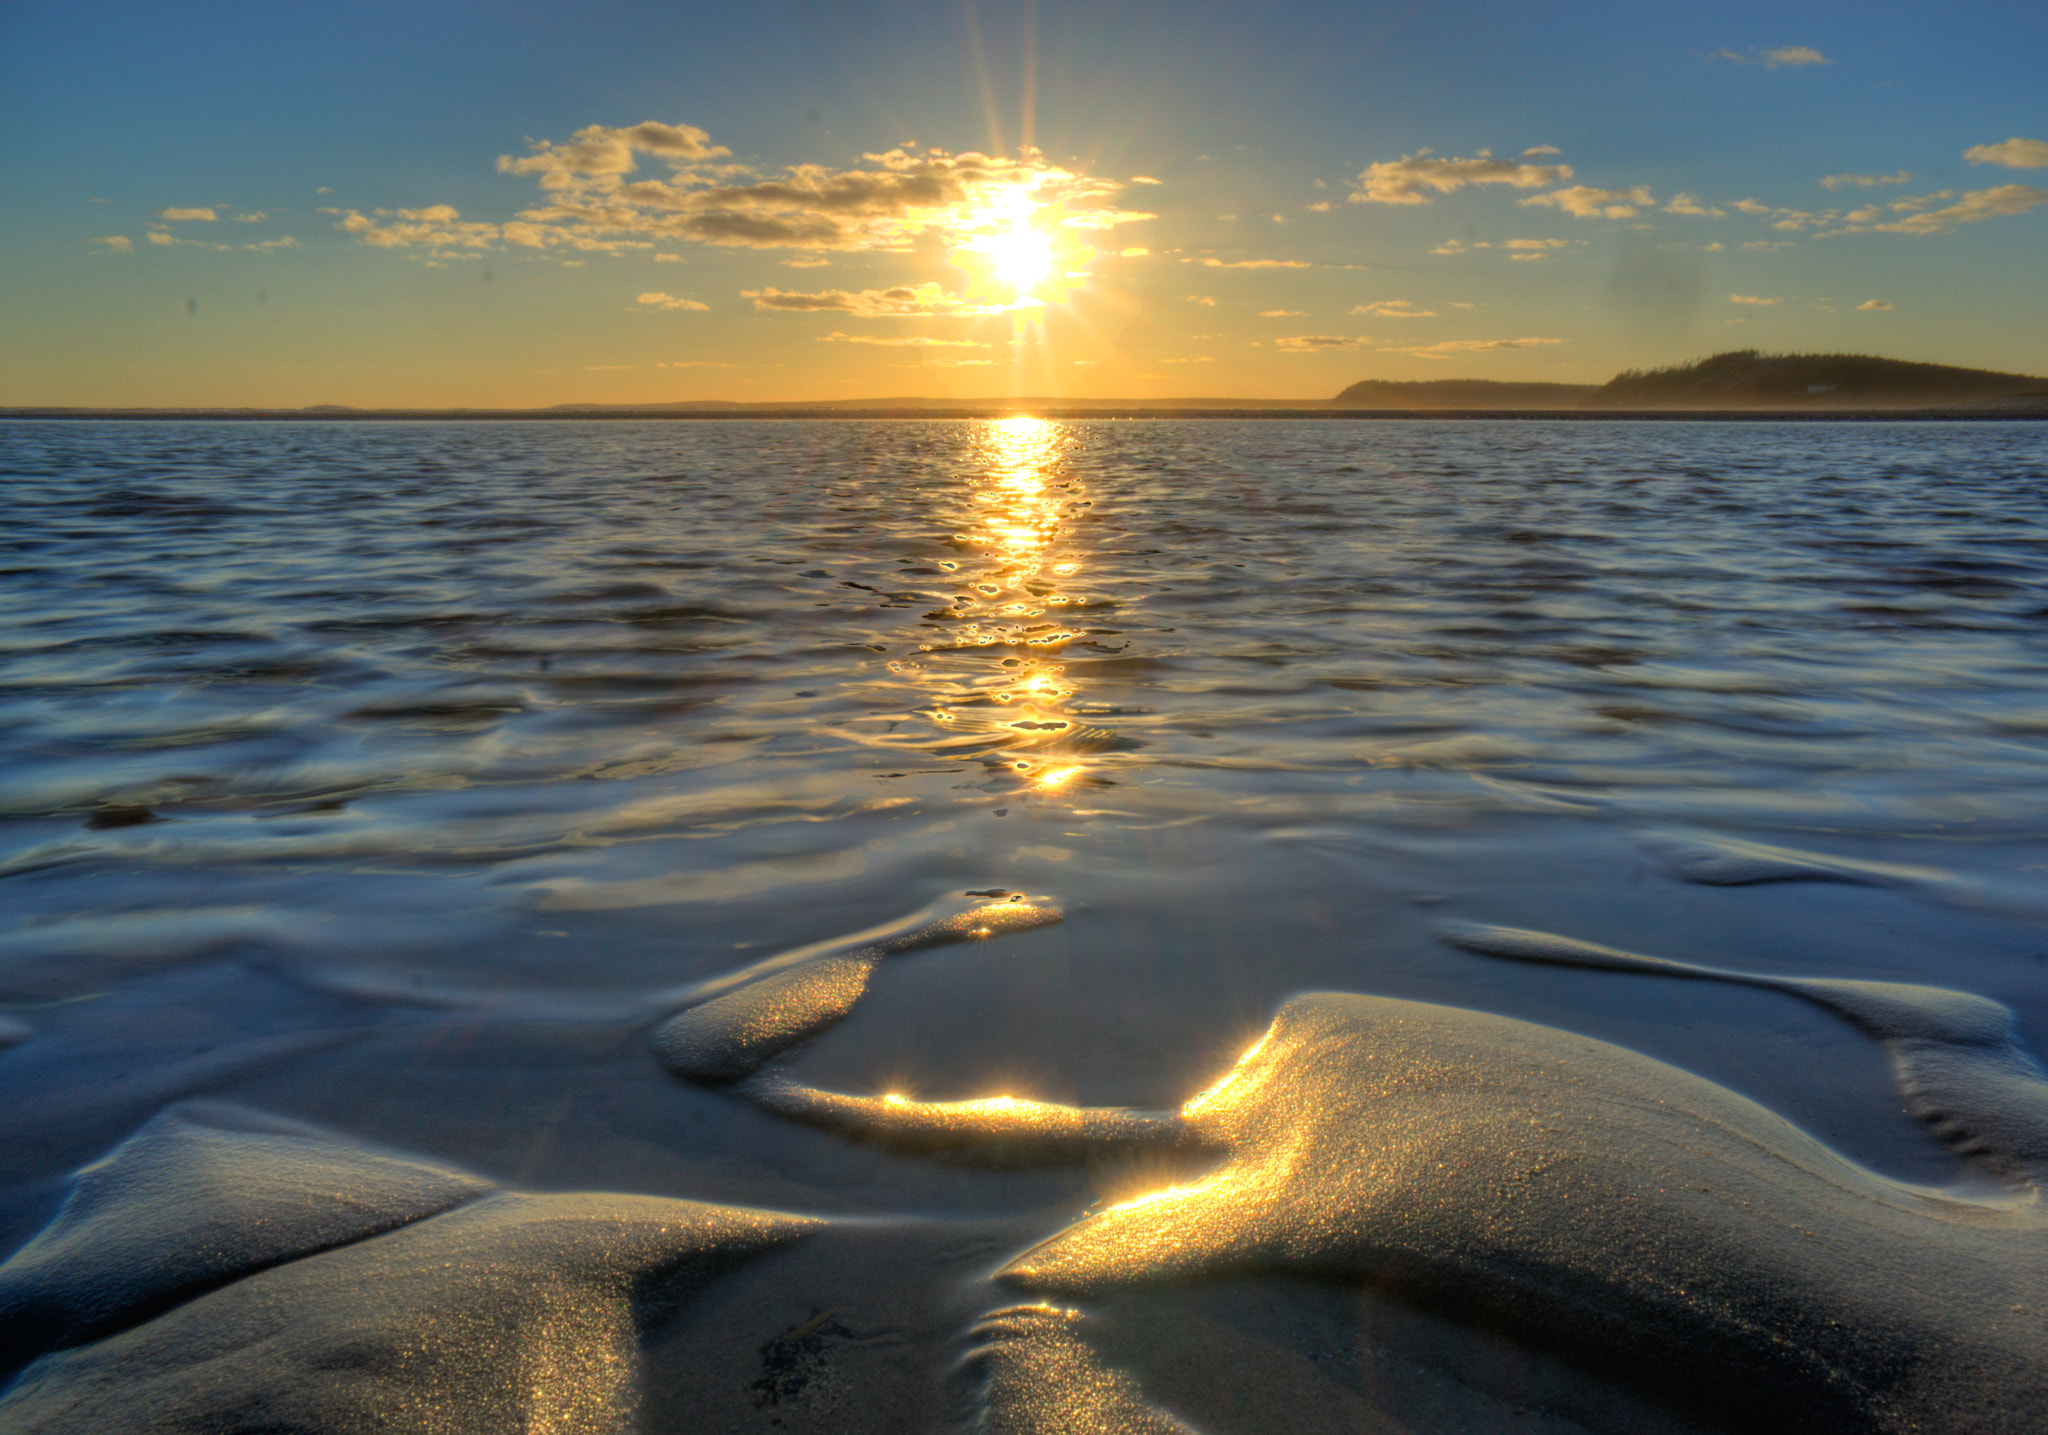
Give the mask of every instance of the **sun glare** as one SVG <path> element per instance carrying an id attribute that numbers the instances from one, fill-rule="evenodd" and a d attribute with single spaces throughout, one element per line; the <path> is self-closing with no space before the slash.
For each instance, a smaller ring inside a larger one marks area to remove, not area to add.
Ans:
<path id="1" fill-rule="evenodd" d="M 994 276 L 1012 286 L 1020 295 L 1033 294 L 1051 273 L 1053 262 L 1051 241 L 1020 219 L 1007 234 L 989 240 L 988 251 Z"/>
<path id="2" fill-rule="evenodd" d="M 1095 258 L 1095 251 L 1077 242 L 1062 205 L 1040 201 L 1030 190 L 1019 187 L 962 214 L 956 226 L 960 237 L 949 254 L 953 263 L 968 274 L 968 297 L 1010 309 L 1022 323 L 1049 305 L 1064 302 L 1069 289 L 1085 282 L 1085 266 Z"/>

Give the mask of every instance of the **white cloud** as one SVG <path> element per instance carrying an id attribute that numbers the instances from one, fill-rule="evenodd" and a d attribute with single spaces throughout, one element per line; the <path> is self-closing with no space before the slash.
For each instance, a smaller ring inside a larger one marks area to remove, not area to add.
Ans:
<path id="1" fill-rule="evenodd" d="M 1721 208 L 1703 205 L 1695 196 L 1688 193 L 1677 193 L 1663 208 L 1663 212 L 1684 215 L 1706 217 L 1723 217 L 1726 213 Z"/>
<path id="2" fill-rule="evenodd" d="M 1966 192 L 1960 202 L 1941 209 L 1909 213 L 1899 221 L 1869 226 L 1874 231 L 1916 234 L 1929 234 L 1945 232 L 1963 224 L 2022 213 L 2048 203 L 2048 188 L 2011 184 L 1990 189 Z"/>
<path id="3" fill-rule="evenodd" d="M 820 337 L 819 342 L 840 342 L 899 347 L 945 347 L 988 348 L 988 344 L 969 339 L 947 339 L 924 336 L 889 337 L 885 336 L 851 335 L 836 331 Z"/>
<path id="4" fill-rule="evenodd" d="M 1741 65 L 1762 64 L 1767 68 L 1829 65 L 1834 63 L 1817 50 L 1806 46 L 1789 46 L 1757 52 L 1753 51 L 1745 55 L 1726 48 L 1717 51 L 1709 59 L 1722 59 Z"/>
<path id="5" fill-rule="evenodd" d="M 287 235 L 263 241 L 244 244 L 240 247 L 247 251 L 258 252 L 270 252 L 298 247 L 298 242 L 294 237 Z"/>
<path id="6" fill-rule="evenodd" d="M 160 247 L 171 247 L 182 243 L 176 237 L 162 230 L 152 230 L 145 236 L 150 244 Z"/>
<path id="7" fill-rule="evenodd" d="M 374 213 L 386 223 L 381 223 L 354 210 L 343 211 L 336 227 L 376 247 L 395 248 L 418 245 L 442 249 L 484 249 L 494 247 L 501 239 L 538 248 L 541 242 L 537 234 L 530 237 L 501 233 L 501 225 L 461 221 L 457 210 L 445 204 L 418 209 L 379 210 Z"/>
<path id="8" fill-rule="evenodd" d="M 1354 337 L 1322 335 L 1303 335 L 1278 338 L 1275 342 L 1277 348 L 1292 352 L 1319 352 L 1349 350 L 1360 348 L 1370 340 L 1365 336 Z"/>
<path id="9" fill-rule="evenodd" d="M 1563 340 L 1555 338 L 1530 337 L 1526 338 L 1487 340 L 1460 340 L 1446 341 L 1431 345 L 1403 349 L 1395 351 L 1423 357 L 1441 356 L 1455 353 L 1506 350 L 1561 344 Z"/>
<path id="10" fill-rule="evenodd" d="M 1890 301 L 1873 299 L 1864 301 L 1856 306 L 1858 312 L 1879 312 L 1892 310 L 1896 306 Z"/>
<path id="11" fill-rule="evenodd" d="M 1908 197 L 1893 201 L 1889 204 L 1889 208 L 1895 212 L 1908 213 L 1926 209 L 1937 203 L 1955 198 L 1958 192 L 1954 190 L 1942 190 L 1925 195 Z"/>
<path id="12" fill-rule="evenodd" d="M 180 208 L 176 207 L 166 207 L 157 212 L 157 219 L 167 222 L 217 222 L 218 216 L 215 210 L 205 207 Z"/>
<path id="13" fill-rule="evenodd" d="M 1435 158 L 1427 148 L 1399 160 L 1372 163 L 1356 177 L 1361 188 L 1348 196 L 1350 201 L 1413 205 L 1432 202 L 1425 189 L 1447 194 L 1470 184 L 1500 183 L 1523 189 L 1539 188 L 1573 177 L 1569 165 L 1535 165 L 1493 158 L 1488 150 L 1480 150 L 1474 158 Z"/>
<path id="14" fill-rule="evenodd" d="M 529 141 L 530 153 L 525 157 L 500 156 L 496 166 L 501 173 L 539 174 L 543 189 L 575 188 L 582 179 L 623 175 L 635 169 L 634 151 L 662 156 L 678 164 L 727 156 L 731 151 L 709 143 L 708 133 L 695 127 L 650 121 L 621 129 L 592 124 L 577 132 L 570 141 L 558 145 L 547 140 Z"/>
<path id="15" fill-rule="evenodd" d="M 1964 158 L 1973 164 L 1994 164 L 2010 168 L 2035 168 L 2048 167 L 2048 141 L 2014 136 L 1999 144 L 1976 146 L 1964 152 Z"/>
<path id="16" fill-rule="evenodd" d="M 1131 177 L 1131 182 L 1135 184 L 1150 185 L 1160 185 L 1162 181 L 1153 177 L 1142 175 L 1135 175 Z"/>
<path id="17" fill-rule="evenodd" d="M 954 237 L 975 226 L 1008 221 L 1002 202 L 1023 193 L 1039 205 L 1065 205 L 1063 225 L 1077 229 L 1105 229 L 1153 216 L 1104 203 L 1124 187 L 1119 181 L 1093 178 L 1052 165 L 1034 148 L 1013 159 L 929 150 L 915 155 L 899 149 L 863 157 L 869 167 L 837 171 L 817 164 L 794 165 L 777 178 L 741 183 L 732 167 L 679 166 L 669 178 L 625 182 L 620 172 L 580 170 L 504 158 L 499 168 L 515 172 L 539 171 L 552 203 L 519 216 L 529 222 L 562 225 L 592 233 L 631 233 L 726 246 L 828 250 L 905 249 L 927 231 Z M 528 158 L 541 161 L 562 152 L 549 150 Z"/>
<path id="18" fill-rule="evenodd" d="M 1624 190 L 1605 190 L 1584 186 L 1575 186 L 1570 188 L 1533 196 L 1520 202 L 1526 206 L 1545 206 L 1558 208 L 1577 218 L 1633 218 L 1637 212 L 1636 206 L 1648 206 L 1654 203 L 1649 188 L 1641 185 Z"/>
<path id="19" fill-rule="evenodd" d="M 1844 173 L 1825 176 L 1818 182 L 1826 189 L 1833 190 L 1845 187 L 1868 188 L 1903 184 L 1911 181 L 1914 176 L 1908 171 L 1901 170 L 1892 174 L 1884 175 Z"/>
<path id="20" fill-rule="evenodd" d="M 1469 244 L 1462 240 L 1454 238 L 1431 248 L 1430 253 L 1444 255 L 1459 254 L 1475 250 L 1491 248 L 1491 242 L 1481 241 Z"/>
<path id="21" fill-rule="evenodd" d="M 913 286 L 897 286 L 880 290 L 845 291 L 836 289 L 809 293 L 785 291 L 770 287 L 755 291 L 743 291 L 742 297 L 752 299 L 757 310 L 789 312 L 841 312 L 863 318 L 949 316 L 982 316 L 1010 312 L 1005 305 L 971 305 L 932 282 Z"/>
<path id="22" fill-rule="evenodd" d="M 1267 318 L 1286 317 L 1301 317 L 1305 315 L 1305 311 L 1292 311 L 1281 309 L 1271 309 L 1273 310 L 1258 311 L 1257 317 Z"/>
<path id="23" fill-rule="evenodd" d="M 670 253 L 656 252 L 651 257 L 653 261 L 659 263 L 675 263 L 682 262 L 680 255 Z"/>
<path id="24" fill-rule="evenodd" d="M 102 252 L 115 253 L 129 253 L 133 251 L 133 242 L 129 237 L 122 235 L 93 236 L 88 242 L 106 247 Z"/>
<path id="25" fill-rule="evenodd" d="M 812 251 L 909 250 L 921 235 L 935 233 L 950 244 L 1009 224 L 1010 201 L 1022 196 L 1072 230 L 1100 231 L 1154 216 L 1107 202 L 1126 187 L 1121 181 L 1091 177 L 1051 164 L 1034 148 L 1013 157 L 898 149 L 864 156 L 860 167 L 841 170 L 804 163 L 765 179 L 743 166 L 713 162 L 730 154 L 696 127 L 648 122 L 628 128 L 586 126 L 566 142 L 533 141 L 527 156 L 499 156 L 499 172 L 538 177 L 545 201 L 503 225 L 453 224 L 453 209 L 442 222 L 422 217 L 432 211 L 376 213 L 395 222 L 377 223 L 357 215 L 342 227 L 378 247 L 479 248 L 501 244 L 538 249 L 556 247 L 617 254 L 681 242 Z M 668 161 L 669 173 L 658 177 L 633 177 L 640 154 Z"/>
<path id="26" fill-rule="evenodd" d="M 1348 312 L 1355 314 L 1370 314 L 1391 318 L 1411 318 L 1436 317 L 1436 311 L 1415 308 L 1408 300 L 1383 300 L 1357 305 Z"/>
<path id="27" fill-rule="evenodd" d="M 692 299 L 676 297 L 664 292 L 650 291 L 638 295 L 635 302 L 640 305 L 666 310 L 700 311 L 708 311 L 709 305 Z"/>
<path id="28" fill-rule="evenodd" d="M 1302 269 L 1314 266 L 1308 261 L 1260 259 L 1233 261 L 1225 261 L 1212 257 L 1184 257 L 1180 262 L 1197 264 L 1209 267 L 1235 269 Z"/>
<path id="29" fill-rule="evenodd" d="M 1521 155 L 1522 159 L 1561 154 L 1561 150 L 1555 146 L 1545 144 L 1525 149 Z"/>
<path id="30" fill-rule="evenodd" d="M 1731 293 L 1728 297 L 1728 302 L 1741 305 L 1756 306 L 1769 306 L 1778 304 L 1780 300 L 1776 297 L 1753 296 Z"/>
<path id="31" fill-rule="evenodd" d="M 1753 240 L 1744 242 L 1739 246 L 1743 251 L 1768 252 L 1793 246 L 1793 241 L 1775 240 Z"/>
<path id="32" fill-rule="evenodd" d="M 1507 241 L 1506 247 L 1512 250 L 1544 250 L 1568 247 L 1573 242 L 1560 238 L 1526 239 L 1517 238 Z"/>
<path id="33" fill-rule="evenodd" d="M 237 213 L 230 216 L 235 222 L 244 223 L 253 223 L 264 222 L 270 218 L 270 214 L 265 211 L 255 211 L 244 213 Z"/>

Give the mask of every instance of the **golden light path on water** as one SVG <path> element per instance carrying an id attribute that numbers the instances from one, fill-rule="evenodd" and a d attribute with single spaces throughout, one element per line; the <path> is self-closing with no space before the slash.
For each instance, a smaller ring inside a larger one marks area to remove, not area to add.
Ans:
<path id="1" fill-rule="evenodd" d="M 1028 790 L 1048 795 L 1082 785 L 1092 767 L 1082 749 L 1107 736 L 1078 722 L 1073 711 L 1078 692 L 1065 667 L 1051 659 L 1082 634 L 1063 620 L 1085 563 L 1064 518 L 1082 500 L 1079 482 L 1060 466 L 1069 435 L 1055 422 L 1018 414 L 984 424 L 979 437 L 976 470 L 967 478 L 973 520 L 951 538 L 956 550 L 982 558 L 978 571 L 957 570 L 962 580 L 954 608 L 927 617 L 960 624 L 942 639 L 931 633 L 919 644 L 920 660 L 891 664 L 894 671 L 934 692 L 936 699 L 924 713 L 947 733 L 993 736 L 1010 755 L 1006 769 Z M 958 679 L 949 681 L 923 656 L 965 652 L 1000 653 L 1001 676 L 982 680 L 964 701 Z"/>

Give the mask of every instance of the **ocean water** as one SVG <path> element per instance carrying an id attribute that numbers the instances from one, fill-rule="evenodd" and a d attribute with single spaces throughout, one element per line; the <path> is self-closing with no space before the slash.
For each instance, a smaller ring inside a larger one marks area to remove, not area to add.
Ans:
<path id="1" fill-rule="evenodd" d="M 1880 1044 L 1828 1012 L 1767 990 L 1502 961 L 1444 940 L 1459 922 L 1521 928 L 1727 970 L 1938 985 L 2003 1003 L 2036 1053 L 2048 1037 L 2048 433 L 2036 424 L 1174 421 L 454 423 L 8 423 L 0 435 L 0 1023 L 0 1251 L 48 1222 L 73 1173 L 179 1102 L 229 1103 L 539 1192 L 620 1192 L 980 1234 L 927 1261 L 930 1309 L 972 1313 L 990 1269 L 1026 1245 L 1166 1179 L 1151 1157 L 1006 1167 L 848 1139 L 666 1071 L 648 1034 L 673 1012 L 787 963 L 1021 895 L 1063 922 L 885 961 L 851 1015 L 782 1059 L 818 1089 L 1170 1110 L 1212 1083 L 1297 993 L 1342 992 L 1471 1008 L 1619 1045 L 1753 1099 L 1884 1178 L 1930 1187 L 1955 1180 L 1955 1153 L 1904 1114 Z M 747 1276 L 763 1325 L 729 1336 L 738 1369 L 787 1333 L 883 1383 L 946 1369 L 947 1314 L 921 1335 L 846 1298 L 819 1327 L 821 1266 Z M 734 1419 L 859 1420 L 772 1381 L 736 1389 Z"/>

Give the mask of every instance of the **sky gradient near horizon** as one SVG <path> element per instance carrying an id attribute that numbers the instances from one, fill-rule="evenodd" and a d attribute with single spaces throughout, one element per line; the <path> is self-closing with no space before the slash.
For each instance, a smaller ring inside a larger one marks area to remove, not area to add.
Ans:
<path id="1" fill-rule="evenodd" d="M 363 3 L 318 9 L 199 0 L 183 7 L 0 0 L 0 106 L 10 221 L 0 233 L 0 405 L 437 407 L 925 396 L 1325 398 L 1357 379 L 1486 378 L 1584 383 L 1730 348 L 1856 352 L 2041 375 L 2048 361 L 2048 8 L 2037 4 L 1596 4 L 995 0 L 776 0 L 740 5 Z"/>

